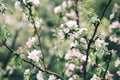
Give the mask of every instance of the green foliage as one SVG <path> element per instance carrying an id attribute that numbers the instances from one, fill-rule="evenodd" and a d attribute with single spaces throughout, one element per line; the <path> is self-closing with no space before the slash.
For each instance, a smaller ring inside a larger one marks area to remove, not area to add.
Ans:
<path id="1" fill-rule="evenodd" d="M 7 25 L 1 25 L 0 30 L 0 40 L 4 40 L 6 38 L 7 39 L 11 39 L 12 37 L 11 33 L 9 32 L 8 27 Z"/>

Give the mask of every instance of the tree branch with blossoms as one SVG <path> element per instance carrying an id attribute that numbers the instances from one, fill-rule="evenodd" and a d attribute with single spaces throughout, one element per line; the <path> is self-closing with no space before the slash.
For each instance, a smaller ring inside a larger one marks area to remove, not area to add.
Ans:
<path id="1" fill-rule="evenodd" d="M 43 72 L 47 73 L 51 75 L 53 75 L 62 80 L 63 80 L 65 79 L 56 73 L 52 72 L 51 71 L 42 69 L 30 61 L 28 61 L 22 57 L 21 56 L 21 60 L 27 63 L 28 63 L 33 66 L 37 69 Z M 3 43 L 3 45 L 10 51 L 13 56 L 19 55 L 17 54 L 12 54 L 15 52 L 6 44 L 6 40 L 1 42 Z"/>
<path id="2" fill-rule="evenodd" d="M 99 18 L 100 21 L 95 22 L 94 25 L 95 28 L 92 36 L 90 40 L 89 41 L 86 52 L 86 57 L 87 55 L 85 63 L 83 63 L 83 72 L 84 80 L 88 79 L 86 78 L 87 76 L 86 67 L 88 62 L 89 52 L 90 49 L 92 44 L 94 41 L 95 36 L 97 32 L 100 22 L 102 19 L 106 11 L 112 0 L 110 0 L 106 3 L 108 4 L 105 4 L 105 8 L 103 10 L 103 12 L 102 12 L 100 17 Z"/>
<path id="3" fill-rule="evenodd" d="M 34 27 L 34 32 L 33 36 L 35 36 L 36 35 L 38 39 L 39 45 L 42 55 L 42 60 L 44 67 L 44 69 L 46 69 L 45 62 L 44 53 L 42 48 L 41 39 L 40 41 L 40 36 L 37 29 L 38 26 L 36 26 L 36 23 L 33 17 L 32 10 L 30 6 L 28 5 L 24 5 L 28 8 L 29 12 L 30 16 L 28 16 L 32 19 L 32 23 Z"/>

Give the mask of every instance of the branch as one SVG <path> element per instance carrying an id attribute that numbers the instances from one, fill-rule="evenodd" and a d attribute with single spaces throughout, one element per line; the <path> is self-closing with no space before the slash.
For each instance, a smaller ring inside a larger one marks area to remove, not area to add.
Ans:
<path id="1" fill-rule="evenodd" d="M 107 66 L 103 76 L 103 80 L 105 80 L 105 77 L 109 67 L 110 61 L 112 57 L 112 54 L 111 51 L 108 59 L 106 63 L 107 63 Z"/>
<path id="2" fill-rule="evenodd" d="M 75 0 L 76 7 L 75 10 L 77 17 L 77 21 L 76 19 L 78 27 L 80 27 L 80 23 L 79 20 L 80 16 L 79 15 L 78 4 L 78 0 Z"/>
<path id="3" fill-rule="evenodd" d="M 11 50 L 8 54 L 4 63 L 2 67 L 4 69 L 5 69 L 7 65 L 10 60 L 12 55 L 11 51 L 13 50 L 14 50 L 16 42 L 18 35 L 18 34 L 20 30 L 16 30 L 15 33 L 14 37 L 12 41 L 11 48 Z M 6 40 L 1 42 L 3 43 L 3 46 L 4 44 L 7 48 L 6 44 Z M 8 46 L 8 48 L 9 48 L 9 47 Z"/>
<path id="4" fill-rule="evenodd" d="M 24 59 L 22 59 L 23 61 L 30 64 L 35 67 L 39 70 L 43 72 L 48 73 L 48 74 L 56 76 L 56 77 L 62 79 L 60 80 L 64 80 L 64 78 L 57 74 L 48 70 L 44 70 L 39 67 L 33 63 Z"/>
<path id="5" fill-rule="evenodd" d="M 36 35 L 38 39 L 39 45 L 42 55 L 42 60 L 41 58 L 44 68 L 45 70 L 46 68 L 45 63 L 45 59 L 43 50 L 41 45 L 43 45 L 41 43 L 40 36 L 37 30 L 37 28 L 35 24 L 35 21 L 32 15 L 32 11 L 31 7 L 30 7 L 26 5 L 26 6 L 28 9 L 30 13 L 30 16 L 32 20 L 32 23 L 34 27 L 34 34 L 32 35 Z"/>
<path id="6" fill-rule="evenodd" d="M 39 67 L 33 63 L 24 59 L 20 59 L 23 61 L 30 64 L 31 65 L 35 67 L 39 70 L 43 72 L 48 73 L 48 74 L 56 76 L 56 77 L 62 79 L 60 80 L 64 80 L 65 79 L 56 73 L 48 70 L 45 70 L 44 68 L 44 70 Z M 3 44 L 11 53 L 15 52 L 9 47 L 8 46 L 6 43 L 6 42 L 7 41 L 3 42 Z"/>
<path id="7" fill-rule="evenodd" d="M 83 64 L 83 74 L 84 80 L 88 79 L 87 78 L 87 74 L 86 67 L 88 62 L 89 52 L 91 46 L 94 41 L 94 38 L 97 32 L 97 30 L 100 24 L 100 22 L 97 22 L 94 24 L 95 28 L 93 34 L 90 40 L 89 41 L 86 52 L 86 60 Z M 99 18 L 100 20 L 101 21 L 106 11 L 112 0 L 109 0 L 105 6 L 101 15 Z"/>

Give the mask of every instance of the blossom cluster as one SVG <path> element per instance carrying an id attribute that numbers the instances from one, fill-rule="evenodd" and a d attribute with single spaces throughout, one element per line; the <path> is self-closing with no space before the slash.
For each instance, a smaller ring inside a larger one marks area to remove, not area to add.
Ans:
<path id="1" fill-rule="evenodd" d="M 74 12 L 74 8 L 73 10 L 69 10 L 69 9 L 73 9 L 71 8 L 75 6 L 75 2 L 73 0 L 69 0 L 67 1 L 63 1 L 62 4 L 54 8 L 54 13 L 56 14 L 60 14 L 65 22 L 69 20 L 69 19 L 76 20 L 78 19 L 78 17 L 75 11 Z"/>
<path id="2" fill-rule="evenodd" d="M 39 71 L 36 76 L 37 80 L 45 80 L 43 75 L 41 71 Z M 49 75 L 49 76 L 48 80 L 56 80 L 56 76 L 52 75 Z"/>
<path id="3" fill-rule="evenodd" d="M 105 42 L 105 40 L 98 38 L 95 43 L 96 47 L 100 48 L 103 47 L 107 46 L 108 44 L 109 43 Z"/>
<path id="4" fill-rule="evenodd" d="M 119 37 L 120 31 L 120 22 L 116 21 L 117 22 L 113 22 L 109 27 L 109 31 L 111 35 L 109 38 L 112 42 L 114 42 L 120 44 L 120 35 Z"/>
<path id="5" fill-rule="evenodd" d="M 33 38 L 29 38 L 29 39 L 26 43 L 27 47 L 30 48 L 31 48 L 35 41 L 35 37 L 31 37 Z"/>
<path id="6" fill-rule="evenodd" d="M 43 23 L 43 20 L 42 19 L 36 18 L 34 20 L 35 25 L 33 25 L 33 19 L 31 17 L 34 14 L 30 12 L 28 13 L 28 12 L 24 12 L 24 9 L 26 6 L 29 7 L 30 2 L 31 4 L 33 4 L 33 6 L 36 6 L 37 8 L 40 4 L 39 0 L 22 0 L 22 1 L 16 1 L 14 5 L 17 10 L 22 11 L 23 13 L 22 13 L 22 20 L 23 22 L 27 22 L 30 21 L 31 23 L 30 23 L 30 27 L 33 27 L 33 26 L 37 28 L 40 28 L 41 24 Z M 33 7 L 31 7 L 31 10 L 35 9 Z M 24 4 L 24 7 L 23 4 Z M 32 14 L 32 15 L 31 14 Z M 32 24 L 31 24 L 32 23 Z"/>
<path id="7" fill-rule="evenodd" d="M 65 23 L 66 24 L 61 24 L 60 28 L 61 28 L 59 32 L 58 32 L 60 39 L 67 39 L 68 37 L 72 40 L 73 40 L 79 37 L 79 35 L 83 34 L 82 33 L 87 31 L 87 28 L 81 28 L 79 29 L 76 21 L 72 20 Z"/>
<path id="8" fill-rule="evenodd" d="M 36 62 L 38 62 L 40 57 L 41 57 L 41 51 L 39 50 L 33 50 L 32 52 L 28 53 L 28 58 Z"/>
<path id="9" fill-rule="evenodd" d="M 22 0 L 22 1 L 26 6 L 28 3 L 32 3 L 34 6 L 38 7 L 40 4 L 39 0 Z M 15 4 L 15 8 L 18 10 L 22 11 L 23 10 L 21 6 L 22 6 L 21 2 L 20 1 L 16 1 Z"/>
<path id="10" fill-rule="evenodd" d="M 70 8 L 74 5 L 74 1 L 70 0 L 67 1 L 62 1 L 64 2 L 60 5 L 54 8 L 54 13 L 57 14 L 61 12 L 63 10 L 61 9 Z"/>

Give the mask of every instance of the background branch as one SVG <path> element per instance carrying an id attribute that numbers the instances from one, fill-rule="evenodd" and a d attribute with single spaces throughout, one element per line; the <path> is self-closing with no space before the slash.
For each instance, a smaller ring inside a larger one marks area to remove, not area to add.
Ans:
<path id="1" fill-rule="evenodd" d="M 4 69 L 6 69 L 6 67 L 10 60 L 12 56 L 12 55 L 11 51 L 12 53 L 15 48 L 16 42 L 16 41 L 18 37 L 18 34 L 20 30 L 21 29 L 17 30 L 16 29 L 14 37 L 11 44 L 10 48 L 6 45 L 6 41 L 8 40 L 2 41 L 3 45 L 4 45 L 8 48 L 10 52 L 8 54 L 2 67 Z"/>

